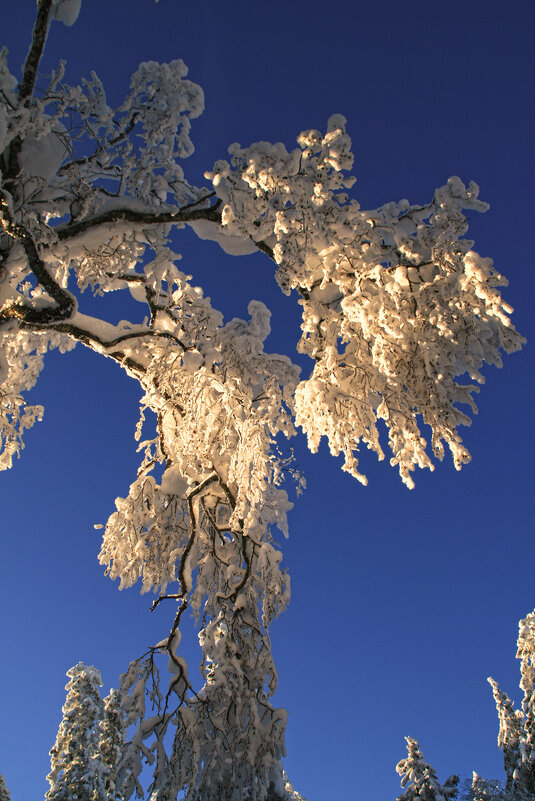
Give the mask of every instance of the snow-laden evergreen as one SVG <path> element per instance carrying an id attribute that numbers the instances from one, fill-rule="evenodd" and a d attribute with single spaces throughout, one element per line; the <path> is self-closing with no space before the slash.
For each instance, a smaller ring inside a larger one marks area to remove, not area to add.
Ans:
<path id="1" fill-rule="evenodd" d="M 98 724 L 98 732 L 97 755 L 103 766 L 104 789 L 106 798 L 110 801 L 121 798 L 116 784 L 117 767 L 124 750 L 126 739 L 126 719 L 122 703 L 122 696 L 119 690 L 112 689 L 103 702 L 102 716 Z"/>
<path id="2" fill-rule="evenodd" d="M 11 796 L 6 784 L 4 776 L 0 773 L 0 801 L 11 801 Z"/>
<path id="3" fill-rule="evenodd" d="M 51 770 L 47 778 L 51 786 L 46 795 L 47 801 L 107 801 L 106 784 L 106 769 L 99 753 L 98 725 L 103 716 L 103 706 L 99 690 L 102 684 L 100 673 L 95 667 L 85 665 L 80 662 L 68 671 L 67 675 L 70 679 L 66 686 L 67 694 L 63 710 L 63 716 L 54 745 L 50 752 L 51 760 Z"/>
<path id="4" fill-rule="evenodd" d="M 455 775 L 450 776 L 443 785 L 438 781 L 435 770 L 431 766 L 424 758 L 417 740 L 406 736 L 407 748 L 407 757 L 401 760 L 396 766 L 396 770 L 401 776 L 401 785 L 404 791 L 395 801 L 451 801 L 456 798 L 459 777 Z"/>
<path id="5" fill-rule="evenodd" d="M 473 772 L 472 779 L 465 782 L 462 797 L 463 801 L 507 801 L 505 793 L 498 780 L 492 780 L 484 779 L 475 772 Z"/>
<path id="6" fill-rule="evenodd" d="M 535 610 L 519 621 L 519 633 L 517 643 L 517 657 L 520 661 L 520 687 L 523 692 L 522 709 L 515 710 L 514 704 L 506 693 L 502 692 L 494 679 L 488 678 L 493 690 L 499 718 L 498 745 L 503 752 L 506 777 L 505 789 L 508 801 L 535 801 Z"/>
<path id="7" fill-rule="evenodd" d="M 308 801 L 300 793 L 295 790 L 292 784 L 284 771 L 283 775 L 284 787 L 286 795 L 283 801 Z"/>
<path id="8" fill-rule="evenodd" d="M 422 205 L 403 200 L 365 211 L 351 196 L 353 155 L 344 117 L 334 114 L 324 130 L 303 130 L 294 149 L 266 142 L 230 147 L 230 160 L 219 160 L 198 187 L 185 177 L 183 162 L 192 153 L 191 124 L 203 112 L 204 96 L 182 60 L 140 63 L 121 104 L 112 109 L 96 72 L 76 86 L 67 84 L 64 62 L 38 83 L 39 60 L 54 18 L 72 26 L 78 17 L 81 0 L 38 0 L 32 43 L 18 83 L 2 49 L 0 63 L 0 468 L 9 468 L 24 449 L 24 432 L 43 417 L 42 406 L 25 402 L 52 348 L 65 352 L 79 343 L 120 365 L 140 385 L 139 470 L 105 525 L 100 560 L 124 588 L 137 583 L 173 609 L 165 636 L 130 664 L 120 682 L 127 725 L 132 733 L 117 764 L 116 791 L 126 799 L 137 789 L 145 762 L 154 765 L 150 791 L 155 801 L 172 801 L 183 791 L 188 801 L 264 801 L 288 797 L 283 770 L 287 712 L 272 703 L 278 680 L 269 637 L 270 624 L 290 601 L 290 581 L 276 537 L 288 534 L 289 492 L 302 487 L 288 442 L 301 427 L 313 452 L 325 436 L 334 455 L 344 454 L 344 470 L 366 482 L 356 458 L 361 442 L 383 459 L 378 426 L 382 420 L 388 431 L 392 464 L 411 488 L 415 467 L 429 468 L 450 449 L 457 469 L 470 459 L 458 429 L 469 422 L 484 363 L 500 365 L 502 355 L 519 349 L 523 341 L 509 320 L 511 309 L 499 294 L 506 281 L 467 239 L 467 212 L 486 210 L 475 184 L 452 177 Z M 250 301 L 247 318 L 227 322 L 179 263 L 179 234 L 185 225 L 237 256 L 260 251 L 270 260 L 282 292 L 293 293 L 303 320 L 299 350 L 310 357 L 310 374 L 303 377 L 289 357 L 265 351 L 271 313 L 260 301 Z M 72 677 L 67 709 L 53 756 L 49 799 L 96 799 L 111 790 L 111 777 L 95 750 L 95 722 L 99 717 L 96 672 L 84 706 L 76 697 L 76 681 L 91 682 L 82 667 Z M 83 312 L 85 290 L 98 296 L 121 291 L 143 305 L 144 322 L 112 322 Z M 180 625 L 187 609 L 198 621 L 202 658 L 200 676 L 191 674 L 180 649 Z M 526 740 L 522 760 L 531 760 L 532 740 Z M 113 762 L 115 750 L 111 733 L 106 753 Z M 423 435 L 422 423 L 431 431 L 429 444 Z"/>

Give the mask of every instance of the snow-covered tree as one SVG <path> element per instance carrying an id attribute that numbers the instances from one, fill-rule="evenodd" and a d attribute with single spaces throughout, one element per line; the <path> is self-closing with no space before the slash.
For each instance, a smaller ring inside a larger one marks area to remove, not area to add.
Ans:
<path id="1" fill-rule="evenodd" d="M 283 773 L 284 787 L 288 801 L 307 801 L 299 792 L 294 789 L 292 784 L 289 780 L 284 771 Z"/>
<path id="2" fill-rule="evenodd" d="M 95 667 L 79 663 L 66 673 L 70 680 L 66 685 L 67 695 L 55 744 L 51 750 L 51 771 L 47 778 L 51 786 L 45 797 L 49 801 L 105 801 L 108 797 L 105 791 L 105 767 L 98 751 L 98 726 L 103 714 L 103 707 L 99 689 L 102 684 L 100 673 Z"/>
<path id="3" fill-rule="evenodd" d="M 507 801 L 504 791 L 498 780 L 492 780 L 484 779 L 475 772 L 473 772 L 472 780 L 465 780 L 462 798 L 466 801 Z"/>
<path id="4" fill-rule="evenodd" d="M 111 801 L 120 797 L 116 787 L 117 766 L 124 750 L 126 739 L 126 730 L 125 715 L 122 705 L 122 697 L 120 691 L 113 688 L 105 698 L 103 704 L 102 716 L 98 724 L 98 733 L 97 754 L 103 766 L 103 774 L 105 794 L 107 799 Z"/>
<path id="5" fill-rule="evenodd" d="M 10 801 L 11 796 L 6 784 L 4 776 L 0 773 L 0 801 Z"/>
<path id="6" fill-rule="evenodd" d="M 508 794 L 512 794 L 514 790 L 515 780 L 518 770 L 518 766 L 521 761 L 521 754 L 520 745 L 522 734 L 522 711 L 514 709 L 514 705 L 507 695 L 501 691 L 497 683 L 490 677 L 489 682 L 492 687 L 499 718 L 499 725 L 498 744 L 504 755 L 504 765 L 506 777 L 505 789 Z"/>
<path id="7" fill-rule="evenodd" d="M 498 744 L 504 755 L 504 764 L 506 776 L 506 792 L 513 801 L 533 801 L 535 797 L 535 610 L 519 621 L 519 633 L 517 643 L 517 658 L 521 660 L 520 667 L 521 676 L 520 687 L 523 692 L 522 709 L 515 710 L 513 703 L 507 695 L 501 691 L 496 681 L 489 677 L 489 682 L 492 686 L 500 723 L 498 738 Z"/>
<path id="8" fill-rule="evenodd" d="M 476 186 L 452 177 L 427 203 L 414 205 L 405 200 L 366 211 L 351 197 L 353 155 L 344 117 L 332 115 L 325 131 L 304 130 L 293 150 L 266 142 L 230 147 L 230 159 L 217 161 L 201 186 L 190 184 L 181 163 L 193 151 L 190 122 L 203 112 L 203 90 L 189 79 L 183 61 L 141 63 L 122 104 L 112 109 L 96 73 L 74 87 L 66 83 L 64 62 L 42 84 L 36 77 L 51 20 L 74 24 L 81 0 L 38 0 L 35 27 L 20 83 L 11 74 L 5 50 L 0 55 L 0 466 L 8 468 L 23 449 L 23 432 L 43 416 L 42 406 L 26 404 L 24 393 L 35 385 L 49 350 L 67 351 L 78 343 L 114 361 L 141 385 L 141 415 L 136 434 L 142 458 L 138 473 L 106 524 L 100 558 L 111 578 L 157 594 L 154 604 L 174 603 L 173 620 L 165 637 L 132 663 L 122 678 L 127 725 L 136 728 L 117 765 L 117 790 L 125 799 L 137 789 L 144 760 L 154 764 L 153 798 L 168 801 L 183 791 L 189 801 L 262 801 L 287 797 L 282 768 L 286 712 L 271 703 L 278 682 L 268 635 L 271 622 L 289 604 L 290 584 L 275 537 L 277 529 L 286 535 L 289 501 L 284 479 L 300 481 L 286 443 L 301 427 L 313 452 L 324 435 L 333 454 L 344 454 L 344 470 L 365 483 L 355 455 L 361 442 L 383 459 L 378 421 L 387 428 L 392 463 L 410 488 L 415 467 L 434 469 L 432 456 L 442 460 L 447 445 L 458 470 L 470 457 L 457 429 L 470 420 L 462 405 L 472 409 L 484 362 L 501 365 L 501 354 L 522 346 L 498 289 L 507 282 L 467 239 L 466 211 L 485 211 Z M 188 224 L 200 239 L 215 239 L 225 251 L 241 256 L 260 250 L 272 263 L 282 292 L 294 294 L 302 311 L 302 336 L 297 349 L 311 358 L 312 370 L 304 379 L 288 357 L 264 351 L 271 315 L 262 302 L 250 301 L 247 319 L 227 322 L 178 264 L 177 235 Z M 98 297 L 113 290 L 128 293 L 147 313 L 143 322 L 113 323 L 83 309 L 86 289 Z M 198 619 L 202 658 L 200 686 L 191 676 L 180 650 L 180 623 L 187 609 Z M 68 767 L 54 768 L 52 798 Z M 166 660 L 170 681 L 160 681 L 158 663 Z M 431 430 L 430 448 L 422 433 L 422 424 Z"/>
<path id="9" fill-rule="evenodd" d="M 450 776 L 443 785 L 438 781 L 435 770 L 431 766 L 424 758 L 417 740 L 406 736 L 407 748 L 407 757 L 400 761 L 395 769 L 401 777 L 401 785 L 404 791 L 395 801 L 416 801 L 420 799 L 424 801 L 448 801 L 457 797 L 457 786 L 460 778 L 455 775 Z"/>

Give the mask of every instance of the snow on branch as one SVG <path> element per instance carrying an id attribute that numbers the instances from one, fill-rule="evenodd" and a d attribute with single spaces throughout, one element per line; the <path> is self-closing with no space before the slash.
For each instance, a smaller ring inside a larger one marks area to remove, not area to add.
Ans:
<path id="1" fill-rule="evenodd" d="M 8 468 L 23 448 L 22 433 L 43 415 L 41 406 L 27 406 L 23 394 L 34 386 L 50 348 L 66 350 L 79 343 L 119 363 L 140 384 L 140 419 L 136 432 L 141 458 L 139 472 L 105 524 L 100 559 L 110 577 L 156 594 L 153 610 L 166 600 L 176 607 L 168 634 L 132 664 L 121 680 L 122 708 L 133 733 L 102 792 L 125 798 L 138 791 L 144 763 L 153 764 L 152 799 L 170 801 L 183 791 L 190 799 L 298 800 L 282 769 L 286 711 L 271 704 L 278 682 L 269 639 L 269 624 L 289 603 L 290 582 L 277 541 L 277 531 L 287 536 L 288 486 L 303 486 L 287 442 L 301 427 L 313 452 L 325 436 L 334 455 L 344 454 L 344 469 L 365 483 L 356 455 L 362 442 L 382 459 L 381 419 L 388 430 L 391 461 L 409 487 L 415 466 L 433 468 L 432 455 L 441 460 L 447 445 L 458 468 L 470 458 L 457 429 L 469 422 L 484 363 L 501 365 L 501 355 L 518 349 L 523 341 L 510 322 L 510 309 L 499 294 L 506 281 L 467 239 L 466 209 L 484 211 L 477 185 L 452 178 L 423 206 L 403 201 L 364 211 L 351 195 L 353 156 L 343 116 L 331 116 L 326 132 L 304 131 L 290 153 L 281 143 L 232 144 L 229 161 L 221 160 L 205 175 L 211 186 L 195 186 L 186 179 L 182 161 L 192 154 L 191 121 L 201 115 L 205 97 L 180 58 L 166 65 L 151 61 L 138 66 L 123 103 L 112 109 L 96 72 L 74 87 L 66 83 L 63 61 L 41 89 L 36 77 L 51 18 L 73 25 L 81 0 L 39 0 L 31 47 L 19 86 L 8 68 L 7 51 L 0 51 L 0 467 Z M 224 318 L 179 264 L 178 236 L 187 223 L 203 239 L 216 240 L 227 253 L 246 255 L 258 250 L 271 257 L 282 292 L 296 294 L 303 318 L 299 349 L 314 365 L 305 379 L 288 356 L 265 351 L 272 315 L 260 300 L 248 303 L 248 320 Z M 99 296 L 119 290 L 143 306 L 144 320 L 112 324 L 103 316 L 84 313 L 84 292 Z M 180 625 L 186 608 L 197 618 L 202 655 L 200 687 L 196 688 L 180 651 Z M 408 740 L 409 758 L 400 764 L 406 798 L 416 797 L 408 785 L 421 768 L 431 789 L 453 799 L 455 780 L 440 786 L 413 740 Z M 98 707 L 97 677 L 81 665 L 70 674 L 73 704 L 79 679 L 86 682 Z M 512 713 L 496 687 L 510 753 L 517 757 Z M 532 658 L 522 645 L 526 699 L 532 688 Z M 64 764 L 59 757 L 50 777 L 55 788 Z M 529 698 L 522 713 L 527 721 L 534 716 Z M 422 428 L 431 429 L 429 449 Z M 526 738 L 524 752 L 534 751 Z"/>
<path id="2" fill-rule="evenodd" d="M 296 387 L 295 420 L 307 435 L 310 448 L 315 452 L 323 435 L 333 455 L 344 454 L 344 469 L 366 484 L 355 457 L 361 442 L 384 459 L 377 422 L 383 420 L 388 430 L 392 462 L 409 488 L 415 485 L 410 474 L 416 466 L 434 469 L 421 428 L 423 423 L 430 428 L 432 453 L 441 460 L 447 444 L 457 469 L 470 458 L 457 429 L 471 420 L 459 404 L 476 411 L 472 396 L 484 379 L 480 369 L 485 362 L 501 366 L 501 350 L 510 353 L 520 348 L 524 340 L 509 322 L 510 308 L 502 299 L 498 288 L 507 284 L 489 259 L 478 255 L 465 235 L 468 227 L 463 209 L 483 211 L 488 207 L 478 199 L 477 184 L 466 186 L 456 177 L 436 191 L 430 204 L 415 207 L 405 200 L 365 211 L 347 193 L 355 178 L 346 174 L 354 162 L 343 117 L 334 114 L 324 135 L 315 130 L 301 133 L 296 150 L 288 152 L 283 145 L 260 142 L 243 149 L 238 143 L 230 148 L 231 162 L 219 161 L 207 175 L 224 205 L 221 212 L 223 226 L 232 235 L 264 242 L 272 251 L 278 266 L 276 276 L 284 292 L 298 291 L 302 310 L 302 335 L 298 348 L 316 362 L 310 376 Z M 466 374 L 472 383 L 460 383 L 455 379 Z"/>

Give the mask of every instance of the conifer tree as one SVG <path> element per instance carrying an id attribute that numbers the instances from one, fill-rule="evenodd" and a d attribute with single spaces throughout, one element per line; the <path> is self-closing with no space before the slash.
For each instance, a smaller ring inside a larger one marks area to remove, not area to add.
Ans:
<path id="1" fill-rule="evenodd" d="M 454 775 L 450 776 L 443 785 L 438 781 L 435 770 L 425 760 L 418 741 L 410 737 L 406 737 L 408 754 L 406 758 L 400 761 L 396 767 L 396 771 L 402 776 L 401 785 L 404 791 L 395 801 L 416 801 L 420 799 L 424 801 L 450 801 L 456 798 L 459 777 Z"/>
<path id="2" fill-rule="evenodd" d="M 489 780 L 481 778 L 474 770 L 472 780 L 466 780 L 464 786 L 463 797 L 464 801 L 507 801 L 504 791 L 499 781 L 494 779 Z"/>
<path id="3" fill-rule="evenodd" d="M 100 673 L 95 667 L 85 665 L 81 662 L 66 672 L 70 680 L 66 686 L 67 695 L 63 710 L 63 718 L 60 724 L 55 744 L 51 750 L 51 771 L 47 778 L 50 784 L 46 797 L 47 801 L 105 801 L 105 771 L 103 763 L 98 753 L 98 724 L 103 714 L 103 706 L 99 690 L 102 683 Z"/>
<path id="4" fill-rule="evenodd" d="M 283 773 L 284 787 L 285 791 L 287 795 L 288 801 L 307 801 L 299 792 L 295 790 L 292 784 L 289 780 L 285 772 Z"/>
<path id="5" fill-rule="evenodd" d="M 6 785 L 4 777 L 1 773 L 0 776 L 0 801 L 10 801 L 10 793 Z"/>
<path id="6" fill-rule="evenodd" d="M 519 622 L 519 634 L 517 642 L 517 658 L 521 660 L 521 674 L 520 687 L 523 691 L 522 709 L 515 710 L 513 703 L 506 693 L 501 691 L 496 681 L 491 678 L 487 679 L 492 686 L 499 717 L 498 744 L 504 755 L 504 765 L 506 776 L 506 797 L 516 801 L 534 801 L 535 797 L 535 610 Z"/>
<path id="7" fill-rule="evenodd" d="M 125 746 L 126 732 L 125 714 L 121 705 L 122 697 L 120 691 L 113 688 L 104 700 L 102 718 L 98 725 L 99 737 L 97 750 L 101 761 L 104 767 L 104 786 L 106 798 L 110 801 L 120 797 L 116 789 L 116 774 L 118 762 Z"/>
<path id="8" fill-rule="evenodd" d="M 520 747 L 522 723 L 520 710 L 515 710 L 513 703 L 505 693 L 501 691 L 497 683 L 490 676 L 488 680 L 492 687 L 499 718 L 498 746 L 504 753 L 504 766 L 506 777 L 505 789 L 507 794 L 513 794 L 515 789 L 515 777 L 521 759 L 520 752 Z"/>
<path id="9" fill-rule="evenodd" d="M 521 660 L 521 675 L 520 686 L 523 692 L 522 708 L 524 723 L 521 744 L 521 764 L 519 768 L 520 778 L 519 785 L 526 798 L 535 798 L 535 611 L 529 614 L 519 622 L 519 634 L 517 642 L 517 658 Z"/>

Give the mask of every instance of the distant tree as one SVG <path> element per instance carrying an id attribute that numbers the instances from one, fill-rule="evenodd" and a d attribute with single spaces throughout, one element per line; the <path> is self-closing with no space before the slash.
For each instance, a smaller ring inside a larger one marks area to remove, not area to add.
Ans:
<path id="1" fill-rule="evenodd" d="M 517 643 L 517 658 L 521 660 L 520 669 L 521 674 L 520 687 L 523 692 L 522 709 L 515 710 L 513 703 L 507 695 L 501 691 L 496 681 L 489 677 L 489 682 L 492 686 L 500 723 L 498 738 L 498 744 L 504 755 L 504 765 L 506 776 L 505 794 L 514 801 L 535 801 L 535 610 L 519 622 L 519 633 Z"/>
<path id="2" fill-rule="evenodd" d="M 308 801 L 303 796 L 294 789 L 285 772 L 283 774 L 284 787 L 288 801 Z"/>
<path id="3" fill-rule="evenodd" d="M 106 793 L 105 782 L 106 771 L 98 751 L 98 726 L 103 714 L 103 707 L 99 689 L 102 684 L 99 670 L 80 662 L 66 673 L 70 680 L 66 686 L 67 695 L 63 710 L 63 718 L 60 724 L 55 744 L 51 750 L 51 771 L 47 778 L 50 784 L 46 797 L 47 801 L 106 801 L 108 797 Z"/>
<path id="4" fill-rule="evenodd" d="M 396 765 L 396 770 L 401 776 L 401 786 L 405 788 L 403 792 L 395 801 L 436 801 L 450 801 L 456 798 L 459 777 L 454 775 L 449 777 L 443 786 L 438 780 L 435 771 L 424 758 L 417 740 L 406 736 L 408 756 Z"/>
<path id="5" fill-rule="evenodd" d="M 507 801 L 505 793 L 498 780 L 490 780 L 484 779 L 474 772 L 471 780 L 465 780 L 462 796 L 463 801 Z"/>
<path id="6" fill-rule="evenodd" d="M 4 776 L 0 773 L 0 801 L 10 801 L 11 797 L 5 781 Z"/>
<path id="7" fill-rule="evenodd" d="M 124 751 L 126 739 L 126 719 L 122 704 L 121 692 L 113 688 L 105 698 L 103 705 L 102 716 L 98 724 L 98 734 L 97 753 L 103 766 L 103 773 L 105 796 L 110 801 L 120 798 L 116 785 L 117 766 Z"/>
<path id="8" fill-rule="evenodd" d="M 142 462 L 125 498 L 119 498 L 105 528 L 100 558 L 111 578 L 158 594 L 153 606 L 171 601 L 174 614 L 166 637 L 129 665 L 122 682 L 128 724 L 134 732 L 116 768 L 124 797 L 137 790 L 144 761 L 155 764 L 150 791 L 157 801 L 172 801 L 182 791 L 189 801 L 256 801 L 288 797 L 283 775 L 286 711 L 271 704 L 278 683 L 269 636 L 270 623 L 289 603 L 290 586 L 274 531 L 287 532 L 288 497 L 283 481 L 301 483 L 285 441 L 302 429 L 313 452 L 325 436 L 334 455 L 343 454 L 344 470 L 365 484 L 356 455 L 361 442 L 384 459 L 378 428 L 386 425 L 393 465 L 410 488 L 415 467 L 429 468 L 450 449 L 457 470 L 470 459 L 458 429 L 470 419 L 460 404 L 472 409 L 483 363 L 501 364 L 501 353 L 519 350 L 522 340 L 511 324 L 499 288 L 507 283 L 468 241 L 466 211 L 484 211 L 477 185 L 452 177 L 422 206 L 404 200 L 366 211 L 349 195 L 353 157 L 344 117 L 332 115 L 325 131 L 304 130 L 293 150 L 266 142 L 230 147 L 230 161 L 220 160 L 205 175 L 209 183 L 198 187 L 186 181 L 181 163 L 193 150 L 189 127 L 203 109 L 203 91 L 189 79 L 183 61 L 142 63 L 132 77 L 130 91 L 117 110 L 108 105 L 103 85 L 95 72 L 78 87 L 66 84 L 64 62 L 44 80 L 36 79 L 51 20 L 74 24 L 81 0 L 38 0 L 33 37 L 19 84 L 10 72 L 5 49 L 0 55 L 0 467 L 10 467 L 23 448 L 23 432 L 43 416 L 42 406 L 27 404 L 23 394 L 35 384 L 50 349 L 69 350 L 79 343 L 114 361 L 139 383 L 141 415 L 137 431 Z M 180 267 L 173 237 L 186 225 L 236 256 L 259 251 L 271 260 L 280 290 L 297 298 L 303 319 L 299 351 L 311 357 L 311 374 L 300 381 L 298 367 L 286 356 L 264 352 L 271 314 L 260 301 L 249 303 L 249 319 L 227 322 Z M 72 773 L 90 751 L 79 751 L 68 731 L 80 719 L 81 735 L 89 737 L 89 721 L 74 713 L 64 719 L 54 759 L 49 800 L 91 792 L 83 774 Z M 84 313 L 84 290 L 97 296 L 120 290 L 142 304 L 145 321 L 113 324 L 102 315 Z M 199 622 L 202 653 L 201 682 L 191 678 L 179 648 L 181 619 L 188 608 Z M 159 660 L 167 661 L 169 681 L 159 681 Z M 98 714 L 96 697 L 84 714 Z M 431 430 L 430 448 L 422 433 L 423 425 Z M 79 763 L 67 761 L 71 749 Z"/>

